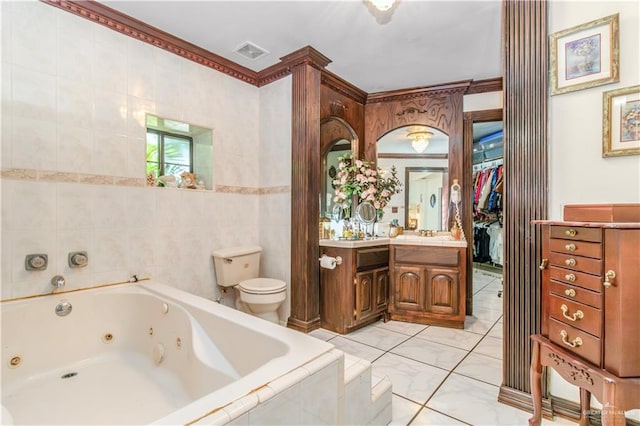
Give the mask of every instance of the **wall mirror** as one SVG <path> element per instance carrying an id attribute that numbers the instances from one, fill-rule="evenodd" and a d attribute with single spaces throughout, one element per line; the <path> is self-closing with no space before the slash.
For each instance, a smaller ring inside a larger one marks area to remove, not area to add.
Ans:
<path id="1" fill-rule="evenodd" d="M 347 153 L 352 152 L 357 156 L 357 136 L 354 130 L 347 122 L 340 118 L 336 117 L 330 117 L 322 121 L 321 126 L 321 176 L 320 213 L 321 217 L 331 216 L 334 205 L 334 186 L 333 181 L 338 172 L 339 158 Z"/>
<path id="2" fill-rule="evenodd" d="M 449 138 L 447 134 L 438 129 L 422 125 L 410 125 L 397 128 L 383 135 L 377 142 L 377 165 L 384 170 L 390 170 L 393 165 L 397 168 L 399 177 L 404 178 L 402 190 L 399 194 L 395 194 L 384 210 L 383 221 L 387 222 L 397 218 L 400 225 L 409 230 L 427 229 L 436 230 L 448 229 L 448 168 Z"/>

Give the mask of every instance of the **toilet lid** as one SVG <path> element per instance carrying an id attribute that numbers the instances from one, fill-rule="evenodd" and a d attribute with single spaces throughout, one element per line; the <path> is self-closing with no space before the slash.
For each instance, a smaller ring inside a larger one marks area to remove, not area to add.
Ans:
<path id="1" fill-rule="evenodd" d="M 280 280 L 268 278 L 256 278 L 240 282 L 238 286 L 243 291 L 247 293 L 256 294 L 265 294 L 276 293 L 286 289 L 286 283 Z"/>

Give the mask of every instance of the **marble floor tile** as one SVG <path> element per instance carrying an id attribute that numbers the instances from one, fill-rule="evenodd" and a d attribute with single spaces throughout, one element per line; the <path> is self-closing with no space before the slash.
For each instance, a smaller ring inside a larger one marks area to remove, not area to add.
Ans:
<path id="1" fill-rule="evenodd" d="M 372 364 L 377 373 L 388 376 L 392 383 L 394 393 L 418 403 L 424 403 L 433 393 L 449 373 L 448 371 L 390 353 L 386 353 Z"/>
<path id="2" fill-rule="evenodd" d="M 489 332 L 487 335 L 491 337 L 499 338 L 502 339 L 503 337 L 503 327 L 502 318 L 501 320 L 497 322 Z"/>
<path id="3" fill-rule="evenodd" d="M 502 382 L 502 361 L 498 359 L 481 354 L 477 354 L 473 352 L 467 356 L 454 371 L 455 373 L 486 382 L 493 385 L 500 386 Z"/>
<path id="4" fill-rule="evenodd" d="M 502 343 L 503 343 L 502 339 L 486 336 L 488 337 L 483 338 L 481 342 L 474 348 L 473 353 L 477 353 L 485 355 L 501 360 L 503 356 L 503 350 Z"/>
<path id="5" fill-rule="evenodd" d="M 498 296 L 496 291 L 492 290 L 488 290 L 485 288 L 479 292 L 474 294 L 473 299 L 473 303 L 474 309 L 477 307 L 481 307 L 494 310 L 503 311 L 504 307 L 504 298 Z"/>
<path id="6" fill-rule="evenodd" d="M 478 334 L 484 335 L 494 326 L 494 322 L 483 320 L 478 318 L 474 316 L 466 316 L 465 320 L 464 331 L 466 331 Z"/>
<path id="7" fill-rule="evenodd" d="M 322 329 L 315 329 L 307 334 L 311 336 L 321 340 L 327 341 L 337 336 L 337 334 L 328 330 Z"/>
<path id="8" fill-rule="evenodd" d="M 406 322 L 391 320 L 387 322 L 380 321 L 375 323 L 375 326 L 392 331 L 410 336 L 413 336 L 418 333 L 429 327 L 426 325 Z"/>
<path id="9" fill-rule="evenodd" d="M 410 425 L 420 426 L 425 425 L 450 426 L 448 425 L 468 425 L 468 424 L 453 418 L 437 412 L 425 407 L 418 414 L 411 422 Z"/>
<path id="10" fill-rule="evenodd" d="M 331 339 L 329 343 L 333 344 L 336 348 L 346 353 L 371 362 L 384 354 L 384 351 L 340 336 L 337 336 Z"/>
<path id="11" fill-rule="evenodd" d="M 453 373 L 448 378 L 429 401 L 427 407 L 456 418 L 473 425 L 527 425 L 530 413 L 497 402 L 499 387 L 485 383 Z"/>
<path id="12" fill-rule="evenodd" d="M 466 350 L 471 350 L 480 340 L 482 336 L 478 334 L 462 330 L 443 327 L 431 326 L 417 335 L 416 337 Z"/>
<path id="13" fill-rule="evenodd" d="M 466 350 L 460 349 L 423 339 L 413 338 L 392 349 L 391 353 L 399 355 L 434 366 L 444 369 L 449 370 L 453 369 L 468 353 Z"/>
<path id="14" fill-rule="evenodd" d="M 408 425 L 411 420 L 422 407 L 422 406 L 399 396 L 394 394 L 392 397 L 392 420 L 390 425 L 395 426 L 403 426 Z"/>
<path id="15" fill-rule="evenodd" d="M 503 314 L 503 308 L 491 309 L 481 306 L 474 306 L 473 311 L 473 316 L 480 319 L 487 321 L 494 322 L 498 320 Z"/>
<path id="16" fill-rule="evenodd" d="M 404 334 L 397 333 L 393 331 L 374 326 L 371 326 L 355 331 L 344 336 L 349 339 L 386 351 L 410 338 L 411 337 Z"/>

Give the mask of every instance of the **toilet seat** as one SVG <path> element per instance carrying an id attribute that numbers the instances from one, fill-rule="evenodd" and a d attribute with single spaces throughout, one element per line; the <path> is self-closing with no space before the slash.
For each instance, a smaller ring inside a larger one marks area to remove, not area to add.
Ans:
<path id="1" fill-rule="evenodd" d="M 258 294 L 271 294 L 281 292 L 286 290 L 286 283 L 280 280 L 268 278 L 256 278 L 244 281 L 243 281 L 238 284 L 238 288 L 244 293 L 260 295 Z"/>

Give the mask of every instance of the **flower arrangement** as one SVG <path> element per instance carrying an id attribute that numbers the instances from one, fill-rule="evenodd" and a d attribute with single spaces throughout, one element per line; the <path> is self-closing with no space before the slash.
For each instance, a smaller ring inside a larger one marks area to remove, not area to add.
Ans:
<path id="1" fill-rule="evenodd" d="M 397 176 L 397 171 L 394 165 L 389 173 L 377 168 L 370 162 L 354 158 L 353 153 L 347 153 L 339 158 L 338 174 L 333 181 L 335 188 L 335 196 L 333 201 L 338 204 L 344 209 L 350 208 L 353 195 L 357 195 L 360 201 L 370 201 L 378 211 L 379 215 L 382 213 L 382 209 L 387 205 L 393 195 L 400 192 L 401 183 Z"/>

